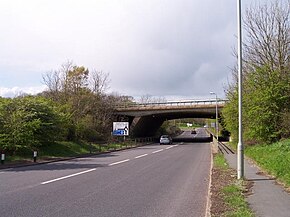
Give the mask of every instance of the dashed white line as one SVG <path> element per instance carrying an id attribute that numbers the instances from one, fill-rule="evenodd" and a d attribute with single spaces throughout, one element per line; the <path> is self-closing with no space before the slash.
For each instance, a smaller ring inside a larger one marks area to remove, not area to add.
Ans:
<path id="1" fill-rule="evenodd" d="M 116 162 L 109 164 L 109 166 L 111 166 L 119 164 L 130 161 L 130 159 L 125 159 L 127 160 L 124 160 Z"/>
<path id="2" fill-rule="evenodd" d="M 47 184 L 58 181 L 69 178 L 83 174 L 94 171 L 97 169 L 95 168 L 93 169 L 91 169 L 77 173 L 62 177 L 54 179 L 47 181 L 41 183 L 42 185 Z"/>
<path id="3" fill-rule="evenodd" d="M 147 156 L 149 154 L 145 154 L 137 156 L 136 155 L 135 159 L 141 158 Z"/>
<path id="4" fill-rule="evenodd" d="M 175 146 L 170 146 L 164 149 L 166 149 L 167 150 L 174 147 Z"/>
<path id="5" fill-rule="evenodd" d="M 158 150 L 157 150 L 151 153 L 153 153 L 153 154 L 163 151 L 165 149 L 160 149 Z"/>

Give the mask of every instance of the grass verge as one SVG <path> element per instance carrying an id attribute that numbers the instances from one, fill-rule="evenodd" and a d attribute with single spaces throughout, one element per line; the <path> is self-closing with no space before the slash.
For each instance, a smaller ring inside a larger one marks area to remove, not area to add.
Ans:
<path id="1" fill-rule="evenodd" d="M 245 199 L 245 194 L 248 190 L 246 186 L 248 186 L 246 181 L 237 181 L 235 175 L 235 171 L 229 168 L 227 163 L 225 159 L 222 154 L 216 154 L 214 157 L 214 162 L 212 174 L 211 199 L 211 216 L 216 217 L 253 217 L 254 215 L 249 208 L 247 203 Z"/>
<path id="2" fill-rule="evenodd" d="M 81 142 L 68 142 L 62 141 L 64 142 L 56 142 L 39 148 L 37 157 L 38 161 L 57 158 L 61 158 L 72 157 L 93 153 L 97 153 L 116 150 L 134 146 L 135 144 L 129 141 L 125 143 L 98 144 L 89 143 Z M 33 151 L 27 149 L 23 149 L 12 155 L 6 155 L 5 162 L 9 164 L 14 163 L 28 162 L 33 160 Z"/>
<path id="3" fill-rule="evenodd" d="M 278 180 L 282 182 L 289 188 L 290 186 L 290 139 L 288 139 L 283 141 L 268 145 L 260 145 L 250 146 L 246 147 L 245 151 L 246 155 L 253 159 L 253 160 L 257 162 L 258 165 L 268 173 L 274 176 L 279 179 Z"/>

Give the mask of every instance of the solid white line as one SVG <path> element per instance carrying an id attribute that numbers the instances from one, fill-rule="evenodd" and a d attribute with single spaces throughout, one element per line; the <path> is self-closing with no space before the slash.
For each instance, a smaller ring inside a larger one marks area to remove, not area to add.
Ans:
<path id="1" fill-rule="evenodd" d="M 161 150 L 157 150 L 151 153 L 153 153 L 153 154 L 163 151 L 165 149 L 159 149 Z"/>
<path id="2" fill-rule="evenodd" d="M 91 169 L 77 173 L 62 177 L 47 181 L 41 183 L 42 185 L 47 184 L 58 181 L 69 178 L 83 174 L 94 171 L 97 169 L 95 168 L 93 169 Z"/>
<path id="3" fill-rule="evenodd" d="M 135 159 L 136 159 L 147 156 L 149 154 L 142 154 L 144 155 L 136 156 Z"/>
<path id="4" fill-rule="evenodd" d="M 174 147 L 175 146 L 170 146 L 164 149 L 166 149 L 166 150 Z"/>
<path id="5" fill-rule="evenodd" d="M 127 159 L 125 160 L 120 161 L 113 163 L 109 164 L 109 166 L 111 166 L 123 163 L 129 161 L 131 159 Z"/>

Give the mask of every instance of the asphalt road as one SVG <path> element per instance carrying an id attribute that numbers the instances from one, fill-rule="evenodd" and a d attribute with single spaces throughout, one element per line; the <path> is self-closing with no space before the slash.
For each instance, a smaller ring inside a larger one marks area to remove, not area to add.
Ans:
<path id="1" fill-rule="evenodd" d="M 206 143 L 176 143 L 172 145 L 162 145 L 154 144 L 133 149 L 90 157 L 39 165 L 4 170 L 0 170 L 0 217 L 6 217 L 66 216 L 75 217 L 85 216 L 110 217 L 158 217 L 170 217 L 205 216 L 210 172 L 210 145 Z"/>

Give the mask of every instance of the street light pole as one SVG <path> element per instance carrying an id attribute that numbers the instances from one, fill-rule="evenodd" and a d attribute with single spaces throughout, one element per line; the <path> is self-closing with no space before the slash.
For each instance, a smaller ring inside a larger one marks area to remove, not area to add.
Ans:
<path id="1" fill-rule="evenodd" d="M 217 94 L 214 92 L 210 92 L 211 95 L 215 95 L 216 103 L 216 126 L 215 131 L 216 129 L 216 134 L 217 142 L 219 137 L 218 135 L 219 133 L 218 128 L 219 130 L 218 125 L 218 107 Z"/>
<path id="2" fill-rule="evenodd" d="M 242 129 L 242 35 L 241 14 L 241 0 L 237 0 L 237 6 L 238 34 L 238 91 L 239 95 L 238 99 L 239 115 L 239 138 L 237 150 L 238 151 L 237 156 L 237 178 L 241 180 L 244 176 L 244 151 Z"/>

